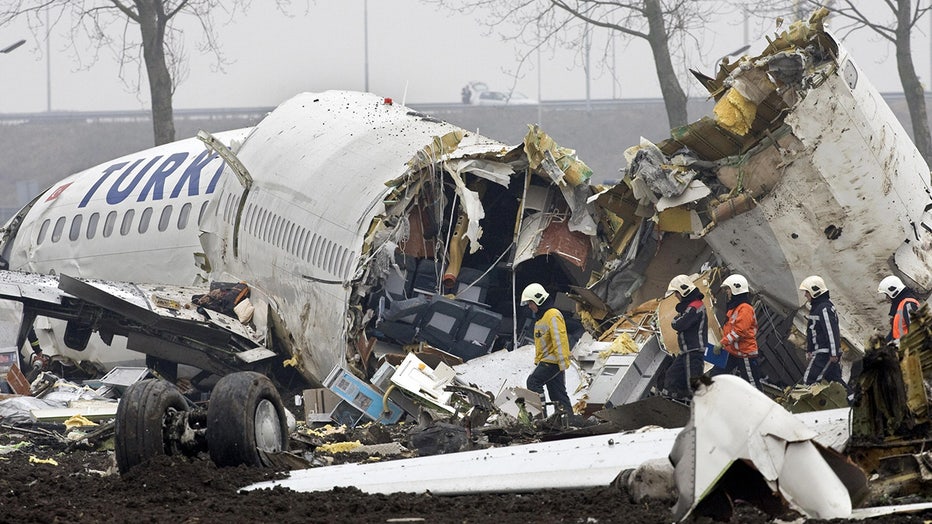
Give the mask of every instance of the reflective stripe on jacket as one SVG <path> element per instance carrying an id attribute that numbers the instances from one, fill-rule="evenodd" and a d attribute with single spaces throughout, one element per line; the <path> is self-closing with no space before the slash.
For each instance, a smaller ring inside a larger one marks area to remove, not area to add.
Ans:
<path id="1" fill-rule="evenodd" d="M 917 299 L 913 298 L 906 298 L 900 302 L 897 308 L 896 313 L 893 318 L 892 333 L 892 337 L 895 341 L 900 338 L 908 332 L 909 325 L 909 311 L 918 308 L 919 303 Z M 914 307 L 907 309 L 907 304 L 912 304 Z"/>
<path id="2" fill-rule="evenodd" d="M 740 357 L 753 357 L 758 355 L 758 348 L 756 339 L 757 327 L 756 317 L 753 306 L 749 303 L 743 302 L 728 310 L 726 323 L 723 327 L 723 336 L 721 343 L 722 347 L 731 354 Z"/>
<path id="3" fill-rule="evenodd" d="M 550 308 L 536 321 L 534 329 L 534 337 L 536 350 L 534 364 L 544 362 L 558 365 L 561 370 L 567 370 L 570 365 L 570 348 L 564 319 L 562 314 L 557 308 Z"/>
<path id="4" fill-rule="evenodd" d="M 808 316 L 807 337 L 807 352 L 815 354 L 828 353 L 834 357 L 841 356 L 840 337 L 837 313 L 833 304 L 830 300 L 828 291 L 818 297 L 812 298 L 810 312 Z"/>
<path id="5" fill-rule="evenodd" d="M 681 312 L 671 321 L 671 325 L 677 332 L 677 338 L 680 352 L 684 353 L 693 350 L 697 350 L 704 351 L 707 339 L 707 323 L 706 310 L 701 299 L 688 300 L 688 298 L 681 301 L 681 304 L 689 300 Z"/>

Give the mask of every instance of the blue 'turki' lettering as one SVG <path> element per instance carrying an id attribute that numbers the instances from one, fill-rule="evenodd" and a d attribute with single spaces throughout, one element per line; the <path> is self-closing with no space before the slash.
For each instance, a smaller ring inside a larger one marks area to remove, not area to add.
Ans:
<path id="1" fill-rule="evenodd" d="M 221 164 L 218 168 L 209 184 L 205 194 L 209 194 L 213 193 L 219 180 L 224 168 L 225 164 L 221 163 Z"/>
<path id="2" fill-rule="evenodd" d="M 109 176 L 113 172 L 125 166 L 128 162 L 119 162 L 121 163 L 114 164 L 105 168 L 103 175 L 97 180 L 83 198 L 78 207 L 81 208 L 86 207 L 93 195 L 102 184 Z"/>
<path id="3" fill-rule="evenodd" d="M 154 166 L 163 158 L 162 154 L 150 159 L 141 158 L 131 162 L 119 162 L 106 167 L 101 175 L 86 193 L 77 207 L 81 208 L 86 207 L 113 173 L 122 169 L 121 173 L 111 184 L 106 195 L 106 203 L 113 205 L 123 202 L 137 188 L 148 173 L 152 171 L 142 188 L 136 202 L 142 202 L 148 200 L 162 200 L 169 184 L 168 178 L 177 172 L 181 172 L 180 178 L 174 185 L 168 198 L 174 199 L 182 194 L 187 186 L 187 195 L 192 197 L 201 194 L 201 182 L 203 170 L 214 160 L 220 158 L 218 154 L 205 150 L 200 152 L 182 172 L 179 168 L 190 158 L 191 152 L 176 152 L 167 157 L 153 170 Z M 221 161 L 211 178 L 203 194 L 213 193 L 219 181 L 225 164 Z M 137 173 L 137 167 L 144 165 Z"/>
<path id="4" fill-rule="evenodd" d="M 184 171 L 180 179 L 176 184 L 171 193 L 170 198 L 175 198 L 179 196 L 186 182 L 188 185 L 188 196 L 195 196 L 199 194 L 200 179 L 201 171 L 208 164 L 213 160 L 219 156 L 215 153 L 211 154 L 209 150 L 205 150 L 200 153 Z M 207 193 L 211 193 L 214 189 L 208 189 Z"/>
<path id="5" fill-rule="evenodd" d="M 125 200 L 138 184 L 142 178 L 149 170 L 162 156 L 158 155 L 147 163 L 132 180 L 126 188 L 121 190 L 120 187 L 123 182 L 137 165 L 142 162 L 142 158 L 122 172 L 120 176 L 116 179 L 108 192 L 106 199 L 108 204 L 117 204 Z"/>
<path id="6" fill-rule="evenodd" d="M 139 196 L 136 202 L 141 202 L 147 199 L 150 190 L 152 190 L 152 200 L 161 200 L 163 197 L 163 188 L 165 179 L 175 171 L 178 167 L 189 155 L 185 152 L 177 153 L 170 156 L 160 165 L 149 179 L 141 191 Z"/>

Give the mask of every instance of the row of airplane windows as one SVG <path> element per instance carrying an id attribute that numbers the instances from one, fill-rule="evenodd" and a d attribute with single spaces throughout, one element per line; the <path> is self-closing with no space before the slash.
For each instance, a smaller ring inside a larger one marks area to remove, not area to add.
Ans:
<path id="1" fill-rule="evenodd" d="M 100 223 L 100 212 L 93 212 L 88 216 L 86 228 L 84 228 L 84 215 L 80 213 L 73 216 L 68 233 L 68 240 L 73 241 L 80 240 L 82 232 L 87 240 L 91 240 L 96 237 Z M 191 202 L 182 205 L 175 220 L 172 217 L 174 209 L 170 203 L 161 209 L 157 226 L 158 232 L 165 232 L 174 223 L 178 230 L 183 230 L 188 226 L 192 208 Z M 51 219 L 46 219 L 40 227 L 36 241 L 37 245 L 42 245 L 47 239 L 55 244 L 62 239 L 68 217 L 62 216 L 57 218 L 53 228 L 51 224 Z M 118 211 L 109 211 L 104 220 L 100 233 L 103 238 L 107 238 L 114 234 L 118 218 Z M 120 221 L 119 232 L 120 236 L 126 236 L 132 233 L 136 210 L 128 208 Z M 141 213 L 135 229 L 140 235 L 148 232 L 154 211 L 153 207 L 147 207 Z M 198 226 L 204 214 L 208 201 L 201 204 L 197 220 Z M 51 226 L 52 232 L 48 234 Z"/>
<path id="2" fill-rule="evenodd" d="M 244 231 L 255 238 L 275 246 L 334 276 L 345 279 L 352 268 L 352 262 L 355 258 L 355 253 L 317 233 L 310 232 L 304 227 L 251 203 L 247 206 L 241 225 Z M 239 197 L 228 193 L 223 208 L 223 220 L 235 228 L 236 208 L 239 202 Z"/>

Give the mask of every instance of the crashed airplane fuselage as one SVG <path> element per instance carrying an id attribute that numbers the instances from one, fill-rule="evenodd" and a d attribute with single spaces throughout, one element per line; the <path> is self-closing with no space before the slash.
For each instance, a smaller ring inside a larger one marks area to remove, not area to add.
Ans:
<path id="1" fill-rule="evenodd" d="M 841 333 L 851 347 L 862 350 L 868 337 L 877 329 L 886 329 L 888 304 L 876 293 L 877 283 L 887 274 L 896 273 L 923 295 L 932 290 L 932 262 L 928 255 L 932 241 L 932 191 L 929 168 L 886 103 L 842 46 L 822 28 L 821 12 L 808 24 L 798 23 L 770 40 L 764 52 L 721 67 L 715 79 L 696 73 L 716 101 L 714 118 L 705 118 L 672 131 L 671 139 L 629 152 L 628 181 L 641 204 L 654 207 L 662 230 L 683 232 L 704 240 L 729 268 L 748 277 L 752 288 L 789 317 L 804 305 L 798 285 L 805 277 L 816 273 L 824 278 L 839 313 Z M 804 311 L 796 325 L 805 333 Z"/>
<path id="2" fill-rule="evenodd" d="M 190 317 L 178 296 L 207 292 L 206 282 L 247 282 L 254 311 L 251 321 L 253 342 L 295 365 L 311 383 L 322 380 L 336 365 L 364 369 L 375 339 L 400 344 L 424 341 L 467 360 L 512 340 L 515 312 L 514 289 L 536 280 L 557 290 L 585 284 L 600 255 L 591 242 L 597 231 L 587 166 L 534 127 L 522 145 L 513 148 L 369 94 L 333 91 L 297 96 L 278 107 L 253 128 L 201 138 L 211 150 L 192 139 L 138 153 L 79 173 L 47 189 L 8 224 L 2 252 L 12 270 L 139 283 L 134 303 L 163 317 Z M 36 327 L 47 351 L 111 364 L 120 360 L 112 348 L 95 342 L 69 351 L 61 324 L 37 322 Z M 70 293 L 109 311 L 120 307 L 68 278 Z M 101 314 L 85 315 L 73 309 L 60 317 L 90 329 L 99 329 Z M 24 284 L 17 276 L 3 294 L 31 307 Z M 130 348 L 166 356 L 150 341 L 135 348 L 130 337 Z M 171 332 L 173 344 L 183 348 L 192 335 Z M 198 366 L 181 352 L 172 353 L 171 361 Z M 113 320 L 106 329 L 122 335 L 125 325 Z M 135 319 L 141 331 L 153 326 L 155 321 Z M 169 291 L 156 285 L 187 286 Z M 110 332 L 103 339 L 117 344 Z"/>

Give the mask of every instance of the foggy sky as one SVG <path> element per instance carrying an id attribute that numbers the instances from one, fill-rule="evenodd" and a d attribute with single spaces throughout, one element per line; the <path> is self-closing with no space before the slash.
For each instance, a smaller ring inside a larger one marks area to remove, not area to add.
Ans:
<path id="1" fill-rule="evenodd" d="M 290 18 L 259 2 L 226 26 L 218 22 L 218 31 L 229 65 L 217 72 L 213 59 L 198 52 L 197 28 L 188 23 L 186 48 L 190 59 L 188 76 L 174 95 L 175 108 L 240 107 L 272 107 L 299 92 L 335 89 L 364 90 L 366 74 L 363 0 L 317 1 L 305 14 L 303 2 L 293 7 Z M 454 15 L 416 0 L 368 1 L 369 91 L 409 103 L 458 102 L 461 87 L 470 80 L 481 80 L 498 90 L 510 90 L 518 63 L 514 45 L 486 32 L 473 15 Z M 0 58 L 0 113 L 39 112 L 48 109 L 47 87 L 50 83 L 52 111 L 131 109 L 148 109 L 147 84 L 132 65 L 126 73 L 143 84 L 139 95 L 119 82 L 115 60 L 106 51 L 89 70 L 80 70 L 61 27 L 51 37 L 51 72 L 48 76 L 45 47 L 22 25 L 0 29 L 0 48 L 26 37 L 27 44 Z M 600 49 L 593 49 L 590 95 L 593 99 L 660 97 L 660 93 L 646 43 L 639 41 L 624 44 L 618 41 L 614 57 L 604 61 Z M 586 98 L 586 77 L 579 54 L 572 51 L 542 52 L 540 73 L 535 56 L 525 66 L 515 88 L 528 96 L 548 100 Z M 901 92 L 892 47 L 865 30 L 846 39 L 845 43 L 874 85 L 882 92 Z M 688 65 L 710 73 L 717 58 L 744 45 L 742 18 L 733 15 L 702 34 L 703 56 L 695 56 Z M 913 47 L 917 70 L 924 83 L 929 83 L 929 27 L 924 23 L 914 31 Z M 774 33 L 773 27 L 752 20 L 748 33 L 760 50 L 759 36 Z M 692 96 L 704 96 L 696 81 L 682 74 L 682 82 Z"/>

